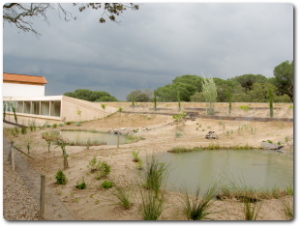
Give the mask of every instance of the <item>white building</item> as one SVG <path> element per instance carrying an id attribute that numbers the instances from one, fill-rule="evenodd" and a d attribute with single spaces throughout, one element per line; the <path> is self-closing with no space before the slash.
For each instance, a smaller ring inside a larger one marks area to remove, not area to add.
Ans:
<path id="1" fill-rule="evenodd" d="M 42 76 L 25 75 L 21 74 L 5 73 L 3 73 L 3 80 L 2 93 L 3 97 L 7 98 L 12 97 L 25 97 L 23 96 L 30 97 L 37 97 L 44 96 L 45 94 L 45 84 L 47 84 L 47 80 Z"/>

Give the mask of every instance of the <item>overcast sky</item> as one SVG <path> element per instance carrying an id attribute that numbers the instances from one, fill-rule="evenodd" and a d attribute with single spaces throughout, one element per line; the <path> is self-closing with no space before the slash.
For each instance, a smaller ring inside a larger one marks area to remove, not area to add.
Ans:
<path id="1" fill-rule="evenodd" d="M 225 79 L 245 74 L 261 74 L 268 77 L 273 77 L 273 68 L 284 61 L 293 61 L 293 5 L 289 4 L 267 3 L 236 4 L 222 3 L 213 4 L 195 3 L 146 3 L 140 5 L 140 9 L 136 11 L 127 10 L 118 20 L 122 20 L 119 24 L 109 21 L 102 25 L 98 21 L 103 11 L 87 11 L 79 13 L 77 8 L 68 3 L 62 5 L 78 19 L 67 22 L 60 18 L 55 10 L 47 12 L 47 22 L 40 18 L 33 21 L 34 27 L 41 35 L 38 39 L 34 34 L 25 33 L 5 22 L 3 30 L 3 72 L 37 75 L 45 76 L 48 82 L 46 86 L 46 95 L 58 95 L 81 88 L 85 89 L 106 91 L 120 100 L 125 100 L 126 95 L 136 89 L 155 89 L 170 83 L 177 76 L 187 74 L 212 76 Z"/>

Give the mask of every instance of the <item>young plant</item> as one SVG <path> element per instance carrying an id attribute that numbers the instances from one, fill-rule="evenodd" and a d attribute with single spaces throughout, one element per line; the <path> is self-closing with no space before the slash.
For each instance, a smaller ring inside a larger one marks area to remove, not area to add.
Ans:
<path id="1" fill-rule="evenodd" d="M 226 93 L 228 104 L 229 115 L 231 115 L 232 105 L 232 93 L 229 91 L 226 92 Z"/>
<path id="2" fill-rule="evenodd" d="M 98 162 L 97 164 L 96 179 L 98 179 L 98 180 L 103 178 L 107 176 L 111 172 L 111 168 L 110 165 L 109 165 L 105 162 Z"/>
<path id="3" fill-rule="evenodd" d="M 30 152 L 32 141 L 31 137 L 28 137 L 28 139 L 27 137 L 25 141 L 28 154 L 30 154 Z"/>
<path id="4" fill-rule="evenodd" d="M 273 92 L 271 88 L 268 89 L 269 101 L 269 105 L 270 113 L 270 117 L 273 118 L 274 113 L 273 108 L 273 104 L 274 96 Z"/>
<path id="5" fill-rule="evenodd" d="M 136 162 L 138 162 L 140 158 L 139 157 L 139 151 L 137 151 L 133 150 L 132 152 L 133 160 L 131 161 Z"/>
<path id="6" fill-rule="evenodd" d="M 102 109 L 105 110 L 106 106 L 105 104 L 101 104 Z"/>
<path id="7" fill-rule="evenodd" d="M 111 188 L 113 185 L 114 184 L 110 181 L 103 181 L 101 185 L 101 188 L 106 189 Z"/>
<path id="8" fill-rule="evenodd" d="M 197 189 L 196 194 L 194 198 L 190 198 L 190 197 L 187 192 L 187 190 L 184 191 L 183 196 L 182 202 L 184 207 L 184 212 L 187 218 L 193 220 L 201 220 L 208 219 L 209 213 L 210 215 L 209 209 L 213 203 L 212 199 L 215 195 L 215 191 L 214 187 L 210 187 L 202 198 L 199 197 L 200 191 L 200 189 Z"/>
<path id="9" fill-rule="evenodd" d="M 83 176 L 82 179 L 80 182 L 79 181 L 75 187 L 78 189 L 82 189 L 80 190 L 86 189 L 86 184 Z"/>
<path id="10" fill-rule="evenodd" d="M 60 170 L 56 173 L 55 177 L 56 181 L 56 184 L 65 185 L 67 182 L 67 178 L 65 174 L 64 174 L 62 170 Z"/>
<path id="11" fill-rule="evenodd" d="M 68 144 L 67 140 L 63 139 L 62 137 L 58 137 L 57 141 L 56 139 L 56 145 L 60 147 L 61 147 L 63 155 L 63 163 L 64 169 L 65 169 L 69 168 L 68 159 L 67 160 L 68 156 L 66 150 L 66 145 Z"/>
<path id="12" fill-rule="evenodd" d="M 202 92 L 204 96 L 205 97 L 207 114 L 210 115 L 214 115 L 215 112 L 214 107 L 214 103 L 216 102 L 217 98 L 217 88 L 215 83 L 212 77 L 208 78 L 203 77 L 202 88 Z"/>
<path id="13" fill-rule="evenodd" d="M 178 107 L 178 111 L 181 111 L 181 102 L 180 95 L 180 91 L 177 91 L 177 95 Z"/>
<path id="14" fill-rule="evenodd" d="M 154 106 L 154 111 L 158 110 L 157 109 L 157 99 L 156 92 L 154 92 L 154 100 L 153 98 Z"/>

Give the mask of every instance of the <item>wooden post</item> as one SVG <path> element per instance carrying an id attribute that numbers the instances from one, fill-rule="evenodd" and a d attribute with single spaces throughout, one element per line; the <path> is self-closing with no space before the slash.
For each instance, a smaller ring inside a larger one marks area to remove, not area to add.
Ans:
<path id="1" fill-rule="evenodd" d="M 40 198 L 40 217 L 42 218 L 44 217 L 45 207 L 45 175 L 41 175 L 41 183 Z"/>
<path id="2" fill-rule="evenodd" d="M 15 166 L 14 157 L 14 150 L 12 146 L 11 148 L 10 161 L 11 161 L 12 169 L 15 170 Z"/>

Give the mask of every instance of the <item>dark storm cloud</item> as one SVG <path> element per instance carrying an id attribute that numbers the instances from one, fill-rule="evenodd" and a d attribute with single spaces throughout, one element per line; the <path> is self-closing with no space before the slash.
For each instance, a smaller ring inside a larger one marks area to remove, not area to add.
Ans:
<path id="1" fill-rule="evenodd" d="M 4 71 L 9 72 L 40 75 L 46 76 L 49 83 L 46 88 L 46 94 L 59 94 L 81 88 L 107 91 L 118 98 L 124 99 L 131 90 L 148 88 L 153 89 L 171 82 L 175 76 L 190 74 L 202 75 L 201 73 L 226 79 L 231 77 L 248 73 L 261 74 L 270 77 L 275 66 L 286 60 L 293 60 L 293 6 L 289 4 L 205 4 L 201 3 L 179 4 L 172 3 L 164 4 L 151 3 L 141 5 L 140 10 L 136 11 L 129 10 L 122 15 L 120 24 L 109 22 L 105 24 L 99 24 L 98 19 L 102 14 L 98 11 L 87 11 L 79 14 L 77 9 L 69 4 L 63 6 L 79 18 L 75 21 L 65 22 L 53 11 L 48 13 L 48 24 L 41 20 L 34 20 L 34 26 L 42 35 L 39 39 L 30 34 L 17 33 L 16 29 L 6 24 L 4 28 Z"/>

